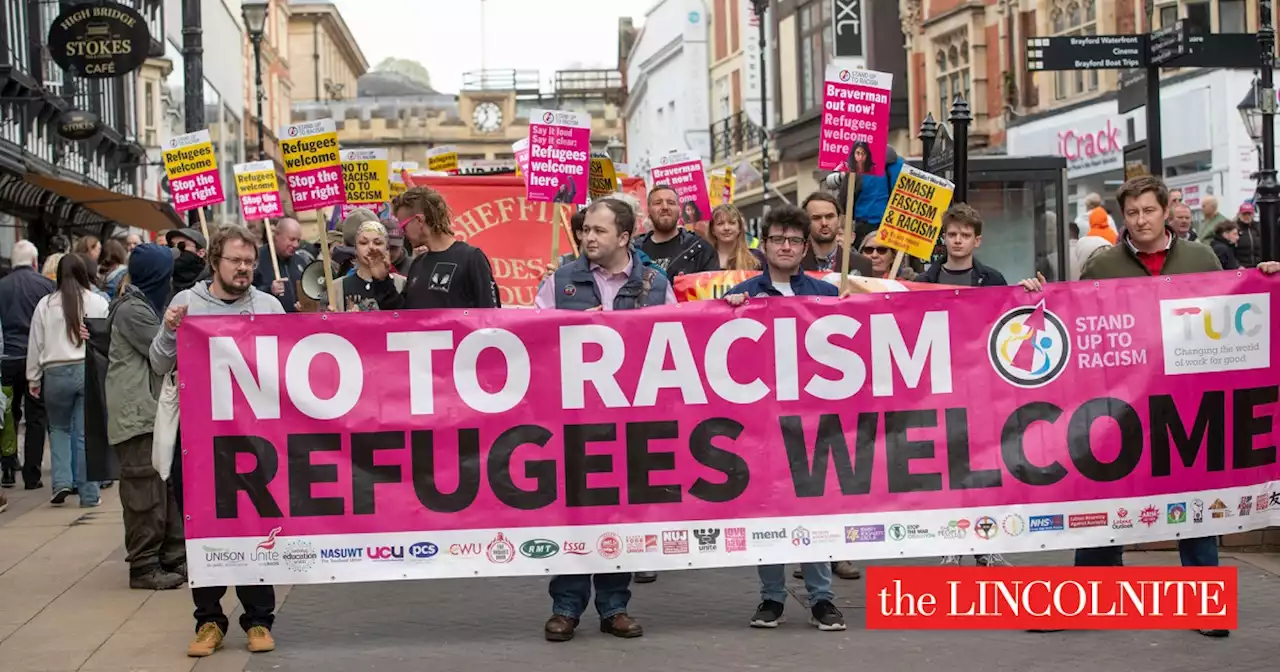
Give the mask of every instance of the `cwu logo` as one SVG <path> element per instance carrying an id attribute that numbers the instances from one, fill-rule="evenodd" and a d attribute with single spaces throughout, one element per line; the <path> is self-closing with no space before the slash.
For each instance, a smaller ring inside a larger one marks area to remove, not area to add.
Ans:
<path id="1" fill-rule="evenodd" d="M 1009 311 L 1000 317 L 992 329 L 988 341 L 988 352 L 991 363 L 996 372 L 1012 385 L 1024 388 L 1038 388 L 1053 382 L 1063 373 L 1070 359 L 1071 344 L 1068 332 L 1060 317 L 1045 308 L 1045 303 L 1042 299 L 1036 306 L 1023 306 Z"/>

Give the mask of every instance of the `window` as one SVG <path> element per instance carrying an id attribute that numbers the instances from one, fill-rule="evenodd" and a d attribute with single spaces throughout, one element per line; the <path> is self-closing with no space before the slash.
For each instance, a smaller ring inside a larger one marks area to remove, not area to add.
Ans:
<path id="1" fill-rule="evenodd" d="M 726 119 L 731 115 L 731 100 L 729 79 L 728 75 L 717 79 L 714 85 L 715 94 L 717 103 L 715 121 Z"/>
<path id="2" fill-rule="evenodd" d="M 822 9 L 824 4 L 829 4 L 824 0 L 820 0 L 804 5 L 798 9 L 799 42 L 800 92 L 800 113 L 808 112 L 821 103 L 821 94 L 827 60 L 827 50 L 824 45 L 824 23 L 822 19 Z"/>
<path id="3" fill-rule="evenodd" d="M 960 94 L 968 101 L 972 102 L 969 44 L 966 31 L 960 31 L 936 43 L 935 72 L 938 95 L 939 113 L 935 115 L 937 119 L 948 119 L 955 95 Z"/>
<path id="4" fill-rule="evenodd" d="M 145 82 L 144 92 L 144 127 L 148 130 L 153 130 L 155 126 L 155 83 L 149 80 Z"/>
<path id="5" fill-rule="evenodd" d="M 1177 12 L 1178 8 L 1176 3 L 1171 5 L 1161 7 L 1159 10 L 1159 19 L 1160 27 L 1165 27 L 1173 24 L 1177 19 Z"/>
<path id="6" fill-rule="evenodd" d="M 1199 29 L 1203 32 L 1212 32 L 1212 28 L 1210 12 L 1210 6 L 1208 0 L 1204 0 L 1197 2 L 1190 2 L 1186 3 L 1186 17 L 1192 26 Z"/>
<path id="7" fill-rule="evenodd" d="M 1050 12 L 1050 22 L 1051 32 L 1055 36 L 1097 35 L 1096 0 L 1053 0 Z M 1099 87 L 1099 76 L 1097 70 L 1055 71 L 1054 95 L 1056 100 L 1063 100 L 1089 92 L 1096 92 Z"/>
<path id="8" fill-rule="evenodd" d="M 1248 33 L 1246 18 L 1246 0 L 1218 0 L 1219 26 L 1217 33 Z"/>

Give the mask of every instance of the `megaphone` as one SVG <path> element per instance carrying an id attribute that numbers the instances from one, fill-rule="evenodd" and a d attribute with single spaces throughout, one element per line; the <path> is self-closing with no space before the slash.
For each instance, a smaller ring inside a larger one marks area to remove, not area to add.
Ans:
<path id="1" fill-rule="evenodd" d="M 321 304 L 327 300 L 327 289 L 325 283 L 325 269 L 323 260 L 316 260 L 307 265 L 297 283 L 297 298 L 300 312 L 319 312 Z M 341 278 L 333 277 L 331 272 L 334 282 L 338 282 Z"/>

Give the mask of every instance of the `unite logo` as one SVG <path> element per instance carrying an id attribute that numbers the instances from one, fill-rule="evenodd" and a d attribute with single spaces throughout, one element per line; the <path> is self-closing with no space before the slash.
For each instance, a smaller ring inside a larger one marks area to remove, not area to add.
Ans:
<path id="1" fill-rule="evenodd" d="M 1162 343 L 1166 375 L 1254 370 L 1270 368 L 1272 314 L 1269 294 L 1225 295 L 1160 301 Z"/>

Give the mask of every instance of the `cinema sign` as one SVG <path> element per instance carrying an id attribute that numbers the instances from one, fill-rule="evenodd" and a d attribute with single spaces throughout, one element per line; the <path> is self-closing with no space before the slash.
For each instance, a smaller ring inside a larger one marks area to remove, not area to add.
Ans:
<path id="1" fill-rule="evenodd" d="M 145 19 L 133 8 L 101 0 L 93 3 L 73 5 L 57 16 L 50 27 L 47 40 L 51 57 L 62 68 L 79 76 L 92 79 L 116 78 L 126 75 L 140 67 L 148 56 L 151 36 Z"/>

